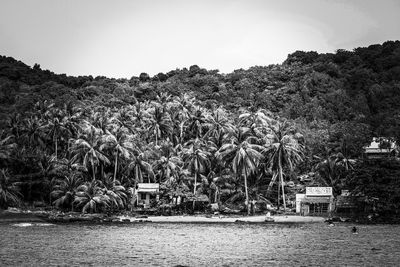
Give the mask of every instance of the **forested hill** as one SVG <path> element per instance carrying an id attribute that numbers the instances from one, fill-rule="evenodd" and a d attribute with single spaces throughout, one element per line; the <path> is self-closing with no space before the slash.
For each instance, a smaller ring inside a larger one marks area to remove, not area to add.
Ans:
<path id="1" fill-rule="evenodd" d="M 304 192 L 306 186 L 331 186 L 336 196 L 344 189 L 377 201 L 376 206 L 387 215 L 399 210 L 400 188 L 400 161 L 389 158 L 381 162 L 361 160 L 363 147 L 371 142 L 373 136 L 388 137 L 400 141 L 400 41 L 388 41 L 381 45 L 374 45 L 349 51 L 340 50 L 333 54 L 322 54 L 298 51 L 292 54 L 280 65 L 258 66 L 221 75 L 217 70 L 206 70 L 196 65 L 151 76 L 145 73 L 126 79 L 87 76 L 71 77 L 42 70 L 38 64 L 32 67 L 8 57 L 0 57 L 0 193 L 0 208 L 19 204 L 20 200 L 31 203 L 38 200 L 69 210 L 98 211 L 129 209 L 128 188 L 136 188 L 137 183 L 154 181 L 162 184 L 160 203 L 169 203 L 172 196 L 183 196 L 194 203 L 205 196 L 211 201 L 243 210 L 249 200 L 266 200 L 294 204 L 296 192 Z M 99 199 L 99 208 L 91 199 Z M 382 139 L 381 145 L 389 144 Z"/>
<path id="2" fill-rule="evenodd" d="M 153 100 L 163 92 L 175 96 L 187 93 L 196 97 L 204 107 L 209 108 L 222 105 L 228 110 L 236 111 L 240 108 L 255 110 L 262 108 L 270 111 L 282 117 L 298 121 L 317 131 L 339 123 L 355 123 L 360 131 L 368 131 L 368 135 L 400 137 L 400 41 L 388 41 L 382 44 L 372 45 L 365 48 L 357 48 L 352 51 L 340 50 L 333 54 L 319 54 L 315 52 L 297 51 L 289 55 L 283 64 L 252 67 L 246 70 L 240 69 L 228 74 L 221 74 L 216 70 L 207 70 L 194 65 L 189 68 L 173 70 L 167 73 L 160 73 L 151 78 L 145 72 L 128 79 L 120 79 L 86 76 L 73 77 L 42 70 L 38 64 L 32 67 L 12 58 L 4 56 L 0 57 L 0 95 L 2 127 L 5 127 L 10 114 L 28 111 L 37 103 L 47 100 L 54 100 L 59 107 L 68 102 L 82 102 L 93 101 L 100 105 L 111 107 L 118 107 L 146 100 Z"/>

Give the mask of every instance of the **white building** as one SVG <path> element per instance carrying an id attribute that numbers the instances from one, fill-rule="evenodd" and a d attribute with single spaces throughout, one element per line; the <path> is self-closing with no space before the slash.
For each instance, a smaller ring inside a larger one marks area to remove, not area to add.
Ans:
<path id="1" fill-rule="evenodd" d="M 296 213 L 307 216 L 308 215 L 325 215 L 330 213 L 333 209 L 333 200 L 332 187 L 306 187 L 306 194 L 296 194 Z"/>
<path id="2" fill-rule="evenodd" d="M 135 192 L 137 202 L 137 206 L 142 206 L 145 208 L 149 208 L 152 200 L 158 201 L 159 199 L 159 184 L 157 183 L 138 183 Z"/>
<path id="3" fill-rule="evenodd" d="M 364 153 L 367 158 L 380 158 L 392 156 L 395 156 L 396 150 L 396 146 L 395 142 L 392 141 L 387 138 L 381 137 L 374 137 L 370 145 L 365 147 L 364 148 Z"/>

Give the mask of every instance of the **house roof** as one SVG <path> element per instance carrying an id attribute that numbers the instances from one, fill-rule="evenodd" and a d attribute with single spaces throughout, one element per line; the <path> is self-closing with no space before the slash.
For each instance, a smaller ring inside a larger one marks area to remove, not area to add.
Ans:
<path id="1" fill-rule="evenodd" d="M 137 193 L 138 192 L 155 192 L 159 191 L 159 184 L 157 183 L 138 183 Z"/>
<path id="2" fill-rule="evenodd" d="M 304 203 L 308 203 L 312 204 L 317 203 L 331 203 L 332 199 L 333 198 L 329 197 L 323 196 L 325 197 L 306 197 L 301 200 Z"/>

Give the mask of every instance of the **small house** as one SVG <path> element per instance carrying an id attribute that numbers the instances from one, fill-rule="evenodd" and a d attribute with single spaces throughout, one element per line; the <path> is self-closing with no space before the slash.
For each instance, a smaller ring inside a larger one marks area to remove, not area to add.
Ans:
<path id="1" fill-rule="evenodd" d="M 381 137 L 374 137 L 372 141 L 369 146 L 364 147 L 364 154 L 366 158 L 371 159 L 376 159 L 388 157 L 395 156 L 396 152 L 396 147 L 395 142 L 392 141 L 387 138 Z"/>
<path id="2" fill-rule="evenodd" d="M 316 215 L 320 216 L 324 215 L 328 215 L 332 212 L 333 206 L 333 200 L 332 187 L 306 187 L 306 194 L 296 194 L 296 213 L 298 213 L 305 216 L 310 215 Z"/>
<path id="3" fill-rule="evenodd" d="M 135 192 L 137 202 L 137 206 L 142 206 L 145 208 L 150 208 L 150 205 L 152 201 L 158 201 L 159 199 L 159 189 L 160 187 L 158 183 L 138 183 Z"/>

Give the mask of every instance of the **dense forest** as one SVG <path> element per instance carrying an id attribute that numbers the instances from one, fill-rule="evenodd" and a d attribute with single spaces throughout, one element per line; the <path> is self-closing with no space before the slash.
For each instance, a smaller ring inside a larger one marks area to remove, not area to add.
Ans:
<path id="1" fill-rule="evenodd" d="M 388 41 L 382 44 L 325 54 L 297 51 L 289 55 L 282 64 L 239 69 L 224 75 L 217 70 L 207 70 L 196 65 L 151 76 L 145 73 L 126 79 L 85 76 L 73 77 L 44 70 L 37 64 L 31 67 L 10 57 L 0 56 L 0 206 L 29 205 L 39 202 L 62 209 L 89 212 L 126 210 L 131 206 L 131 189 L 141 182 L 156 182 L 161 184 L 161 197 L 156 206 L 168 205 L 172 197 L 181 196 L 191 201 L 207 197 L 211 203 L 218 203 L 222 206 L 245 210 L 249 200 L 291 207 L 294 203 L 294 193 L 304 191 L 306 185 L 332 186 L 336 196 L 343 189 L 378 201 L 380 212 L 400 211 L 400 184 L 395 178 L 400 172 L 400 164 L 394 159 L 386 159 L 378 162 L 363 160 L 363 147 L 371 142 L 372 137 L 387 137 L 396 142 L 400 140 L 400 41 Z"/>

